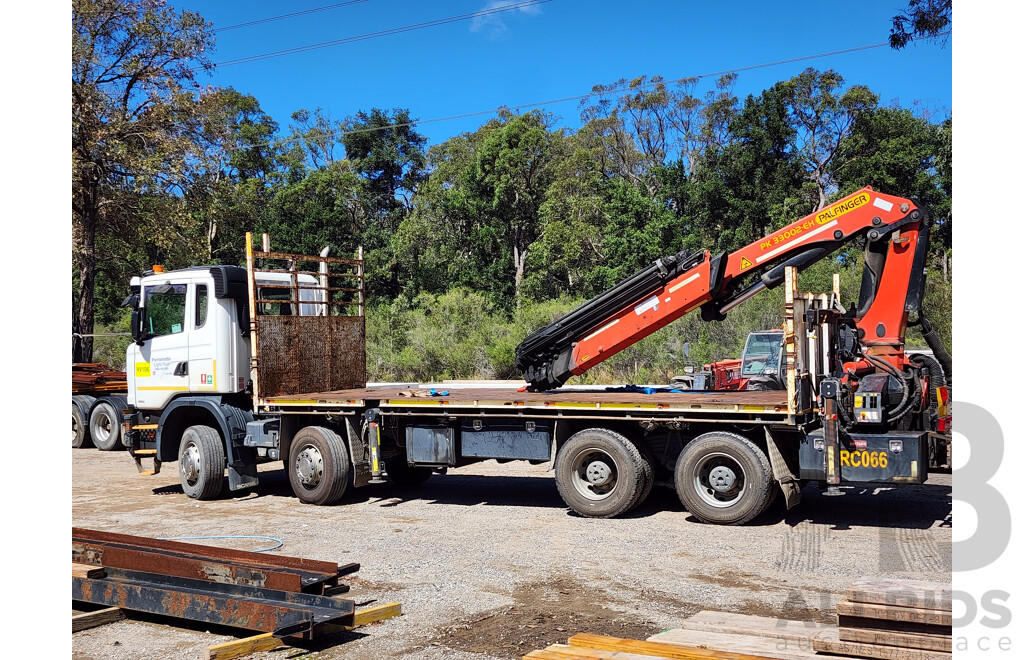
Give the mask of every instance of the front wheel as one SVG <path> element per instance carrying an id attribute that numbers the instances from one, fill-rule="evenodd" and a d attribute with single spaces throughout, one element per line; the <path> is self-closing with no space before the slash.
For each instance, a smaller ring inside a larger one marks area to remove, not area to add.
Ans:
<path id="1" fill-rule="evenodd" d="M 122 449 L 119 416 L 113 405 L 107 401 L 101 401 L 91 410 L 89 430 L 91 438 L 95 446 L 100 450 L 107 451 Z"/>
<path id="2" fill-rule="evenodd" d="M 685 446 L 677 461 L 675 471 L 675 483 L 678 495 L 688 511 L 704 523 L 736 525 L 750 521 L 771 504 L 775 486 L 769 461 L 763 452 L 749 440 L 734 433 L 715 431 L 698 436 Z"/>
<path id="3" fill-rule="evenodd" d="M 569 438 L 557 453 L 555 463 L 555 478 L 559 493 L 570 508 L 580 515 L 597 518 L 608 518 L 624 513 L 633 507 L 650 489 L 653 479 L 652 469 L 635 445 L 622 435 L 606 429 L 594 428 L 581 431 Z"/>
<path id="4" fill-rule="evenodd" d="M 351 479 L 351 465 L 346 447 L 340 436 L 328 428 L 315 426 L 302 428 L 293 438 L 290 447 L 287 471 L 293 492 L 304 503 L 323 505 L 331 504 L 341 499 L 347 488 Z"/>
<path id="5" fill-rule="evenodd" d="M 225 451 L 220 435 L 216 429 L 201 424 L 186 428 L 180 443 L 178 459 L 181 486 L 186 495 L 193 499 L 208 500 L 216 498 L 222 493 L 224 472 L 226 465 Z"/>

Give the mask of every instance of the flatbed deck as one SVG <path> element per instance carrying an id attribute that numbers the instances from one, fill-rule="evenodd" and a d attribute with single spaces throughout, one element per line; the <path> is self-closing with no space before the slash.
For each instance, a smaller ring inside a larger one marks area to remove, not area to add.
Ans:
<path id="1" fill-rule="evenodd" d="M 319 406 L 342 407 L 375 407 L 383 410 L 413 408 L 481 409 L 486 411 L 515 409 L 600 410 L 632 410 L 678 412 L 702 412 L 785 415 L 787 415 L 786 391 L 744 391 L 712 392 L 694 391 L 645 393 L 637 391 L 608 391 L 568 387 L 546 392 L 520 391 L 513 387 L 449 387 L 441 385 L 433 388 L 439 392 L 448 391 L 446 396 L 432 396 L 428 388 L 403 386 L 380 386 L 315 393 L 267 397 L 263 402 L 268 408 L 314 407 Z"/>

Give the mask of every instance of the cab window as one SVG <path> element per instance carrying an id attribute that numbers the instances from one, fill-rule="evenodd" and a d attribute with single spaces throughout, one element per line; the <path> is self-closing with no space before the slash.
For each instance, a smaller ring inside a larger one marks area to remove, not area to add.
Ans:
<path id="1" fill-rule="evenodd" d="M 186 305 L 186 284 L 169 284 L 165 283 L 145 288 L 144 313 L 144 331 L 151 336 L 157 336 L 181 333 L 184 329 Z"/>
<path id="2" fill-rule="evenodd" d="M 754 333 L 749 336 L 742 356 L 741 375 L 746 376 L 777 373 L 782 351 L 782 336 L 777 333 Z"/>
<path id="3" fill-rule="evenodd" d="M 207 315 L 208 303 L 208 287 L 204 284 L 198 284 L 196 290 L 195 328 L 199 330 L 205 323 Z"/>

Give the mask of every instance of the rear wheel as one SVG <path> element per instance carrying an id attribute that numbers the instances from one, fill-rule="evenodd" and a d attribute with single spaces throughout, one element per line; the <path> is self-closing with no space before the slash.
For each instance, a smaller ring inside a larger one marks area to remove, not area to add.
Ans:
<path id="1" fill-rule="evenodd" d="M 123 448 L 121 441 L 120 422 L 117 411 L 113 405 L 107 401 L 102 401 L 94 406 L 90 415 L 89 431 L 92 441 L 98 449 L 105 451 L 119 450 Z"/>
<path id="2" fill-rule="evenodd" d="M 675 483 L 678 495 L 687 509 L 696 517 L 706 523 L 735 525 L 748 522 L 765 510 L 774 499 L 775 487 L 768 458 L 759 448 L 747 439 L 734 433 L 715 431 L 697 437 L 685 446 L 677 461 L 675 471 Z"/>
<path id="3" fill-rule="evenodd" d="M 558 452 L 555 463 L 555 480 L 560 494 L 568 506 L 578 514 L 589 517 L 606 518 L 622 514 L 638 503 L 653 483 L 653 471 L 636 446 L 622 435 L 606 429 L 595 428 L 578 432 L 568 439 Z"/>
<path id="4" fill-rule="evenodd" d="M 641 462 L 640 467 L 643 474 L 644 482 L 631 509 L 638 507 L 644 503 L 649 496 L 653 489 L 655 478 L 655 461 L 649 450 L 645 447 L 641 446 L 636 446 L 641 456 Z"/>
<path id="5" fill-rule="evenodd" d="M 91 442 L 89 436 L 88 425 L 84 415 L 78 406 L 72 403 L 72 448 L 82 448 L 91 446 Z"/>
<path id="6" fill-rule="evenodd" d="M 221 494 L 223 487 L 223 480 L 226 461 L 223 443 L 217 430 L 208 426 L 196 425 L 186 428 L 180 443 L 178 459 L 181 485 L 185 494 L 194 499 L 207 500 L 215 498 Z"/>
<path id="7" fill-rule="evenodd" d="M 346 447 L 340 436 L 328 428 L 315 426 L 310 426 L 302 429 L 292 438 L 287 469 L 292 490 L 302 502 L 319 505 L 331 504 L 341 499 L 347 488 L 351 479 L 351 465 Z"/>

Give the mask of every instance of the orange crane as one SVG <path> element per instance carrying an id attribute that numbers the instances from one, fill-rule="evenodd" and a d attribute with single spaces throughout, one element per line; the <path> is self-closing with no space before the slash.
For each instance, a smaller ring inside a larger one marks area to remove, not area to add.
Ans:
<path id="1" fill-rule="evenodd" d="M 729 254 L 679 252 L 663 259 L 592 299 L 563 318 L 529 336 L 516 349 L 516 364 L 533 390 L 554 389 L 698 307 L 704 320 L 721 320 L 728 311 L 767 288 L 777 286 L 783 279 L 786 266 L 807 267 L 854 239 L 867 238 L 867 250 L 861 289 L 861 312 L 855 315 L 860 344 L 866 348 L 866 355 L 853 366 L 860 371 L 882 360 L 898 370 L 908 365 L 903 349 L 909 313 L 920 312 L 928 238 L 926 214 L 912 200 L 879 193 L 867 187 Z M 930 343 L 936 339 L 933 331 L 925 333 Z M 937 356 L 946 354 L 933 346 Z"/>

